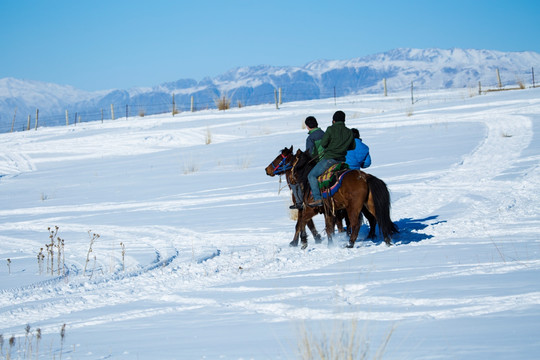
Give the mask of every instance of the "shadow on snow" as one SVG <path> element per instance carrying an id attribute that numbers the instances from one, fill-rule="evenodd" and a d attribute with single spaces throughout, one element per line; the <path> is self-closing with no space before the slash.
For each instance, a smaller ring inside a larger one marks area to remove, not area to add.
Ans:
<path id="1" fill-rule="evenodd" d="M 438 217 L 437 215 L 419 219 L 405 218 L 395 222 L 395 223 L 399 230 L 399 233 L 393 235 L 392 240 L 394 245 L 399 245 L 413 243 L 417 243 L 433 237 L 433 236 L 421 232 L 429 226 L 435 225 L 447 221 L 436 221 Z M 377 245 L 383 243 L 383 240 L 377 230 L 377 237 L 374 239 L 369 239 L 365 238 L 362 242 L 372 242 Z M 363 228 L 367 226 L 364 225 Z"/>

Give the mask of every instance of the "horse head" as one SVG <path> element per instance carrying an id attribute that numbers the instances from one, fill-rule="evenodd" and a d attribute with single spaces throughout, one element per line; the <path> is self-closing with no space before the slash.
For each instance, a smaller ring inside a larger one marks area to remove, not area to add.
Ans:
<path id="1" fill-rule="evenodd" d="M 266 174 L 272 177 L 276 175 L 280 175 L 290 170 L 291 166 L 291 162 L 293 157 L 293 147 L 292 144 L 290 148 L 286 147 L 280 151 L 280 153 L 265 169 Z"/>

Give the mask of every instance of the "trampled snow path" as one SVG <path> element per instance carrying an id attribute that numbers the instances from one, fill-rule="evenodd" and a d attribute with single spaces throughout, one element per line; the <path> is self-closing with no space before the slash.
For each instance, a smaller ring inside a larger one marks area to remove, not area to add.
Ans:
<path id="1" fill-rule="evenodd" d="M 64 191 L 38 203 L 20 195 L 0 212 L 1 256 L 18 255 L 25 266 L 15 268 L 0 296 L 0 333 L 24 335 L 24 325 L 40 326 L 45 334 L 54 334 L 64 322 L 80 344 L 90 328 L 105 328 L 134 334 L 122 324 L 165 323 L 165 319 L 177 319 L 178 335 L 188 338 L 194 329 L 180 324 L 203 318 L 216 324 L 194 326 L 210 337 L 224 337 L 224 343 L 245 344 L 226 331 L 235 323 L 247 325 L 246 334 L 263 324 L 356 319 L 398 324 L 407 335 L 394 335 L 402 340 L 412 333 L 426 339 L 439 334 L 435 322 L 457 321 L 461 325 L 469 323 L 507 322 L 511 314 L 527 314 L 536 321 L 540 312 L 540 290 L 530 282 L 540 272 L 539 231 L 540 150 L 538 144 L 540 100 L 532 90 L 525 94 L 436 103 L 416 108 L 413 116 L 406 117 L 398 105 L 380 99 L 385 112 L 349 120 L 350 126 L 358 126 L 378 159 L 370 170 L 388 184 L 394 198 L 392 216 L 402 231 L 388 248 L 379 242 L 359 242 L 354 250 L 312 245 L 305 251 L 288 248 L 294 224 L 286 215 L 287 190 L 276 196 L 277 179 L 262 178 L 262 170 L 284 144 L 303 147 L 303 132 L 288 131 L 288 118 L 313 112 L 300 103 L 281 109 L 279 115 L 260 113 L 220 116 L 196 115 L 210 125 L 159 119 L 145 124 L 114 123 L 109 126 L 77 129 L 77 134 L 64 134 L 71 145 L 79 135 L 87 137 L 85 144 L 71 154 L 58 156 L 72 146 L 43 135 L 49 151 L 38 152 L 40 131 L 19 140 L 18 154 L 6 152 L 0 160 L 0 170 L 7 176 L 0 181 L 0 189 L 15 191 L 19 182 L 53 190 L 46 182 L 62 183 L 61 177 L 70 175 L 72 181 L 81 181 L 89 196 L 83 201 L 72 195 L 70 187 L 58 185 Z M 189 175 L 151 175 L 165 184 L 163 189 L 149 189 L 137 169 L 149 162 L 159 171 L 169 168 L 174 149 L 195 147 L 202 159 L 210 147 L 199 147 L 209 127 L 215 141 L 212 160 L 227 171 L 213 172 L 211 163 Z M 70 241 L 67 262 L 68 275 L 61 277 L 30 276 L 18 281 L 16 277 L 35 272 L 34 252 L 44 243 L 37 234 L 55 223 Z M 89 242 L 82 237 L 92 227 L 105 239 L 94 248 L 100 258 L 96 270 L 82 275 Z M 254 355 L 264 347 L 273 348 L 272 341 L 251 339 L 254 348 L 204 350 L 209 357 Z M 442 354 L 436 342 L 404 351 L 402 343 L 388 352 L 422 359 L 431 351 Z M 124 180 L 138 190 L 138 196 L 126 196 L 128 190 L 112 187 L 112 201 L 101 197 L 100 190 L 112 180 Z M 225 156 L 238 162 L 238 153 L 255 149 L 248 169 L 230 169 Z M 170 346 L 174 354 L 191 340 L 170 345 L 151 327 L 145 335 L 157 343 L 158 350 Z M 364 103 L 345 99 L 341 105 L 348 114 L 368 112 Z M 530 352 L 540 347 L 535 341 L 504 350 L 500 355 Z M 460 326 L 455 326 L 460 335 L 445 341 L 463 343 L 463 338 L 479 339 Z M 126 175 L 101 181 L 101 173 L 119 166 Z M 122 352 L 135 347 L 139 338 L 112 351 L 114 358 L 130 357 Z M 75 167 L 83 176 L 55 164 L 74 160 L 87 162 Z M 406 162 L 394 163 L 396 157 L 409 144 L 410 168 Z M 166 177 L 185 181 L 192 191 L 179 191 Z M 126 271 L 122 271 L 119 240 L 127 244 Z M 468 354 L 493 355 L 488 348 L 474 348 L 465 343 Z M 276 132 L 257 129 L 260 120 L 275 122 Z M 495 325 L 485 335 L 507 344 Z M 101 130 L 110 141 L 103 146 L 93 145 Z M 468 145 L 444 140 L 455 131 Z M 525 324 L 513 327 L 518 335 L 532 329 Z M 420 131 L 434 138 L 411 141 Z M 279 357 L 288 351 L 276 350 L 267 357 Z M 328 105 L 320 101 L 321 114 L 328 114 Z M 204 351 L 194 348 L 188 354 L 199 357 Z M 231 216 L 242 216 L 248 220 L 230 222 Z M 149 359 L 151 352 L 139 349 L 137 353 Z M 34 180 L 31 173 L 40 173 L 45 180 Z M 270 149 L 260 149 L 260 143 L 268 143 Z M 74 359 L 85 355 L 73 350 Z M 124 126 L 130 131 L 116 134 Z M 205 218 L 215 221 L 209 228 Z M 316 224 L 322 231 L 322 218 Z"/>

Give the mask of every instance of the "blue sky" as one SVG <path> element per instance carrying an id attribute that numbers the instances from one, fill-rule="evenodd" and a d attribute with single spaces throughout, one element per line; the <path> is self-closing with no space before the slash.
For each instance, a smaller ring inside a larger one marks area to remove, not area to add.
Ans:
<path id="1" fill-rule="evenodd" d="M 200 80 L 206 76 L 213 77 L 240 66 L 270 65 L 301 66 L 313 60 L 326 59 L 351 59 L 402 47 L 423 48 L 466 48 L 508 51 L 540 51 L 540 1 L 536 0 L 453 0 L 365 1 L 361 0 L 303 1 L 193 0 L 189 1 L 139 0 L 0 0 L 0 41 L 2 52 L 0 56 L 0 78 L 9 77 L 71 85 L 84 90 L 98 90 L 153 85 L 185 78 Z"/>

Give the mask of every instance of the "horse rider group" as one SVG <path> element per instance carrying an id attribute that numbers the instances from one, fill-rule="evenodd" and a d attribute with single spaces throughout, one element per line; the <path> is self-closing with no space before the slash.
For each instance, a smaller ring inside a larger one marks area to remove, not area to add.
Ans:
<path id="1" fill-rule="evenodd" d="M 308 136 L 306 140 L 306 151 L 317 163 L 314 168 L 310 171 L 307 177 L 314 200 L 307 205 L 311 207 L 315 207 L 322 206 L 322 198 L 317 178 L 333 165 L 344 162 L 352 169 L 368 168 L 371 164 L 371 157 L 369 151 L 369 147 L 362 142 L 358 129 L 350 129 L 345 126 L 345 113 L 342 111 L 336 111 L 333 116 L 331 125 L 324 131 L 319 128 L 316 118 L 312 116 L 308 116 L 305 120 L 305 124 L 308 130 Z M 303 194 L 300 182 L 290 185 L 296 202 L 289 208 L 294 209 L 303 209 Z"/>

